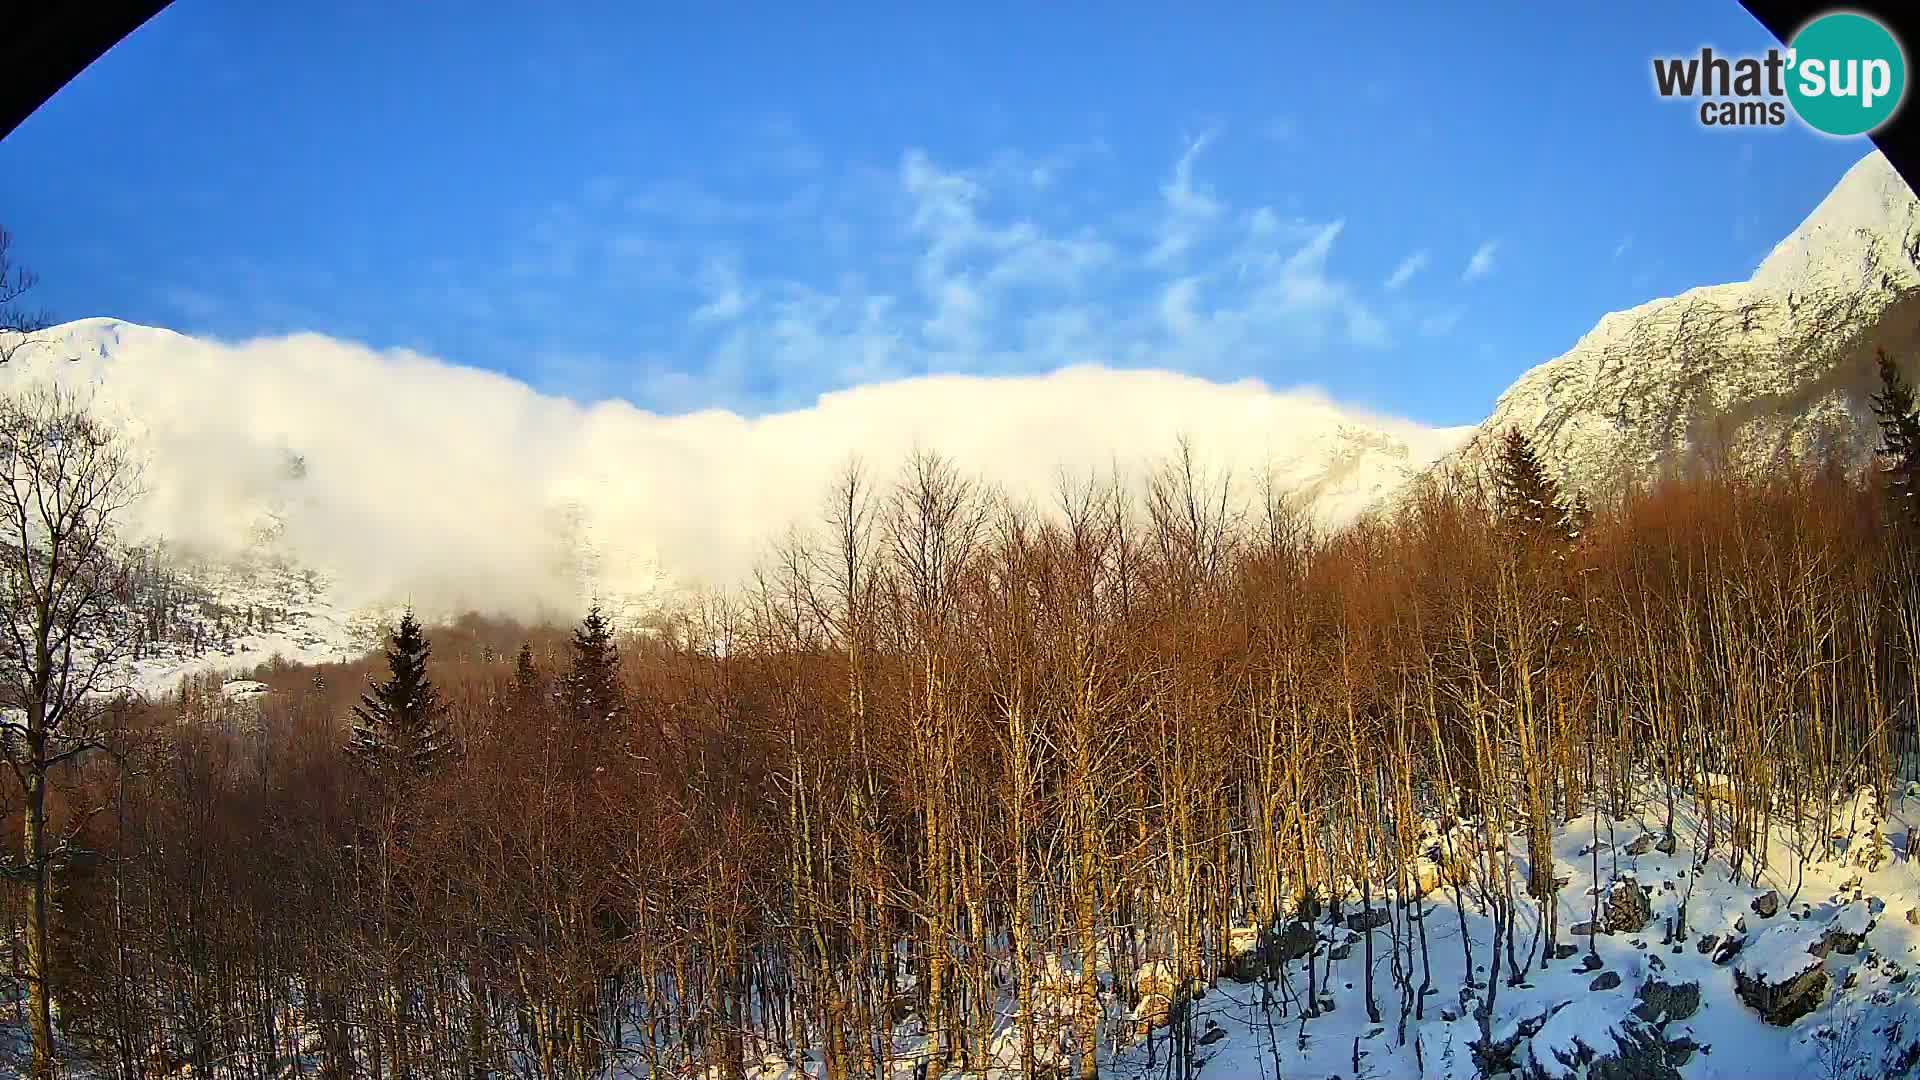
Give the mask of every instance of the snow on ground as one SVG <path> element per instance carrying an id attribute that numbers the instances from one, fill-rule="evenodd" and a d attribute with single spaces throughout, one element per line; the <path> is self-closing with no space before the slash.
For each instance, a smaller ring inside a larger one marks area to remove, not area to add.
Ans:
<path id="1" fill-rule="evenodd" d="M 1824 936 L 1824 929 L 1804 919 L 1798 922 L 1770 927 L 1740 952 L 1734 966 L 1736 974 L 1773 984 L 1783 983 L 1821 965 L 1822 960 L 1815 952 Z"/>
<path id="2" fill-rule="evenodd" d="M 184 567 L 185 575 L 201 597 L 200 610 L 191 617 L 201 636 L 197 644 L 186 634 L 150 645 L 141 659 L 127 661 L 114 685 L 148 698 L 172 694 L 186 676 L 213 673 L 241 676 L 280 657 L 289 663 L 316 664 L 351 660 L 378 646 L 379 627 L 389 611 L 351 612 L 335 599 L 325 576 L 283 565 L 214 564 Z M 247 611 L 272 612 L 249 629 L 228 618 L 224 634 L 215 628 L 216 611 L 229 613 Z"/>
<path id="3" fill-rule="evenodd" d="M 1433 989 L 1400 1031 L 1401 994 L 1393 983 L 1388 926 L 1374 929 L 1374 986 L 1381 1022 L 1370 1021 L 1364 1004 L 1364 950 L 1353 930 L 1320 923 L 1319 963 L 1333 954 L 1321 1015 L 1301 1022 L 1305 969 L 1294 961 L 1272 986 L 1223 979 L 1191 1003 L 1198 1075 L 1221 1080 L 1292 1078 L 1585 1077 L 1595 1056 L 1635 1055 L 1635 1071 L 1610 1076 L 1851 1080 L 1916 1074 L 1920 1052 L 1920 869 L 1904 846 L 1907 827 L 1920 821 L 1920 792 L 1894 800 L 1887 823 L 1891 859 L 1869 872 L 1852 863 L 1842 843 L 1803 866 L 1794 840 L 1776 832 L 1757 885 L 1716 857 L 1695 868 L 1695 844 L 1703 831 L 1684 816 L 1676 824 L 1679 846 L 1671 856 L 1657 850 L 1661 816 L 1656 806 L 1622 819 L 1584 817 L 1560 828 L 1555 841 L 1561 943 L 1575 946 L 1571 955 L 1508 985 L 1504 949 L 1494 972 L 1487 970 L 1491 922 L 1468 897 L 1466 923 L 1472 944 L 1471 987 L 1452 892 L 1446 890 L 1423 905 Z M 1640 932 L 1595 935 L 1596 968 L 1586 958 L 1588 939 L 1567 930 L 1594 917 L 1594 894 L 1629 874 L 1648 891 L 1650 918 Z M 1736 993 L 1736 972 L 1781 984 L 1817 968 L 1827 976 L 1817 1004 L 1783 1027 L 1770 1024 Z M 1102 1075 L 1119 1079 L 1179 1076 L 1169 1069 L 1165 1031 L 1102 1062 Z M 1511 1072 L 1487 1073 L 1477 1009 L 1486 1001 L 1490 973 L 1499 983 L 1488 1027 Z M 776 1059 L 751 1075 L 757 1080 L 795 1080 L 820 1074 Z M 1522 898 L 1517 940 L 1523 956 L 1537 929 L 1534 906 Z M 1017 1061 L 1011 1003 L 1003 1009 L 1003 1062 Z M 1524 836 L 1516 832 L 1509 845 L 1519 881 L 1527 867 Z M 1017 1069 L 950 1070 L 950 1078 L 1017 1076 Z M 1686 930 L 1670 941 L 1668 931 L 1684 910 Z M 1416 947 L 1413 986 L 1421 980 Z M 913 1075 L 910 1058 L 896 1075 Z"/>
<path id="4" fill-rule="evenodd" d="M 1524 1037 L 1511 1055 L 1520 1075 L 1573 1076 L 1582 1057 L 1615 1053 L 1656 1025 L 1635 1015 L 1643 986 L 1699 986 L 1699 1009 L 1668 1023 L 1661 1034 L 1668 1044 L 1690 1038 L 1698 1047 L 1676 1070 L 1685 1078 L 1806 1077 L 1863 1078 L 1891 1075 L 1908 1045 L 1920 1043 L 1920 981 L 1908 977 L 1920 964 L 1920 929 L 1907 916 L 1920 899 L 1920 869 L 1897 841 L 1892 862 L 1869 874 L 1838 859 L 1799 868 L 1799 857 L 1785 837 L 1775 837 L 1759 886 L 1730 880 L 1727 864 L 1717 859 L 1695 872 L 1686 828 L 1676 853 L 1625 854 L 1635 838 L 1658 833 L 1658 818 L 1651 814 L 1599 823 L 1599 881 L 1626 873 L 1652 888 L 1650 921 L 1641 932 L 1596 936 L 1600 968 L 1584 971 L 1585 937 L 1574 955 L 1498 991 L 1491 1025 L 1496 1041 Z M 1450 893 L 1430 904 L 1425 919 L 1437 993 L 1427 998 L 1424 1021 L 1409 1020 L 1404 1043 L 1396 1032 L 1400 997 L 1391 981 L 1385 928 L 1375 931 L 1375 986 L 1383 1023 L 1370 1023 L 1363 1006 L 1360 948 L 1332 966 L 1333 1011 L 1301 1026 L 1296 1014 L 1270 1031 L 1259 1003 L 1262 988 L 1224 982 L 1195 1004 L 1200 1028 L 1217 1025 L 1226 1035 L 1200 1051 L 1207 1077 L 1462 1077 L 1482 1075 L 1469 1047 L 1481 1037 L 1470 1010 L 1486 997 L 1483 988 L 1460 1001 L 1466 968 Z M 1770 1025 L 1735 994 L 1734 967 L 1777 983 L 1817 966 L 1828 974 L 1828 988 L 1817 1008 L 1783 1028 Z M 1594 822 L 1584 818 L 1560 830 L 1555 859 L 1567 880 L 1558 897 L 1562 928 L 1592 918 Z M 1469 906 L 1474 980 L 1484 987 L 1490 923 Z M 1739 924 L 1749 929 L 1749 943 L 1725 964 L 1700 947 L 1701 936 L 1737 934 Z M 1112 1076 L 1158 1075 L 1150 1056 L 1137 1049 L 1112 1062 Z M 1831 930 L 1865 937 L 1857 951 L 1812 954 Z M 1888 831 L 1901 835 L 1920 813 L 1920 798 L 1898 799 Z M 1685 908 L 1689 932 L 1678 942 L 1665 941 L 1668 920 Z M 1777 915 L 1763 919 L 1753 902 L 1770 889 L 1781 898 Z M 1518 940 L 1533 940 L 1533 915 L 1523 910 Z M 1524 840 L 1514 836 L 1515 865 L 1525 865 Z M 1658 1007 L 1642 1010 L 1660 1020 Z"/>

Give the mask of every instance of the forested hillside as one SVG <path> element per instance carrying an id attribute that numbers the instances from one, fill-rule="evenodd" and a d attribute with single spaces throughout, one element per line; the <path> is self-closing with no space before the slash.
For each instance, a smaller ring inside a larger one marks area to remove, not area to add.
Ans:
<path id="1" fill-rule="evenodd" d="M 1223 424 L 1143 467 L 1094 442 L 1041 461 L 1030 434 L 1045 402 L 987 379 L 938 384 L 1004 426 L 961 439 L 980 459 L 933 448 L 846 462 L 829 484 L 805 424 L 927 407 L 917 383 L 860 389 L 804 415 L 660 418 L 545 399 L 520 383 L 309 341 L 227 346 L 104 319 L 45 329 L 39 368 L 13 358 L 0 404 L 0 542 L 7 556 L 3 734 L 9 963 L 0 972 L 4 1052 L 34 1077 L 890 1077 L 1909 1076 L 1920 1070 L 1920 889 L 1909 826 L 1920 818 L 1920 420 L 1911 386 L 1919 202 L 1871 155 L 1744 281 L 1610 315 L 1567 354 L 1524 375 L 1474 430 L 1374 420 L 1315 397 L 1085 367 L 1021 384 L 1089 400 L 1116 387 L 1154 423 L 1219 413 Z M 387 389 L 398 416 L 451 387 L 531 440 L 451 454 L 431 429 L 329 426 Z M 224 373 L 252 372 L 251 402 L 280 409 L 286 356 L 340 377 L 266 420 L 235 403 Z M 690 469 L 619 482 L 634 447 Z M 640 553 L 672 551 L 709 574 L 684 577 Z"/>
<path id="2" fill-rule="evenodd" d="M 1232 1075 L 1475 1075 L 1475 1068 L 1561 1076 L 1571 1060 L 1627 1055 L 1662 1076 L 1688 1060 L 1813 1068 L 1822 1009 L 1866 1002 L 1873 1051 L 1912 1068 L 1909 906 L 1920 901 L 1904 835 L 1890 825 L 1911 775 L 1920 615 L 1910 528 L 1881 478 L 1865 489 L 1840 474 L 1694 475 L 1585 507 L 1552 482 L 1517 435 L 1490 490 L 1429 486 L 1393 519 L 1319 535 L 1280 497 L 1243 505 L 1190 453 L 1143 477 L 1074 481 L 1049 505 L 1010 504 L 955 462 L 923 454 L 882 475 L 848 471 L 812 526 L 779 549 L 747 589 L 681 611 L 666 631 L 615 639 L 597 615 L 571 637 L 472 620 L 358 666 L 261 670 L 268 691 L 234 703 L 203 680 L 172 699 L 115 706 L 114 747 L 62 786 L 56 818 L 108 857 L 62 869 L 56 995 L 67 1052 L 105 1075 L 674 1075 L 790 1069 L 829 1075 L 1190 1071 L 1218 1053 Z M 1707 1013 L 1633 1014 L 1668 947 Z"/>

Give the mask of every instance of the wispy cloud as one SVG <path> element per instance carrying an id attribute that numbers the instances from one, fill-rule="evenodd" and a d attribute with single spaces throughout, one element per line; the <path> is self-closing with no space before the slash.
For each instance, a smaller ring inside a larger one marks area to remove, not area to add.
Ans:
<path id="1" fill-rule="evenodd" d="M 1634 239 L 1633 234 L 1626 234 L 1615 247 L 1612 256 L 1615 261 L 1625 256 L 1632 247 Z"/>
<path id="2" fill-rule="evenodd" d="M 1411 279 L 1430 263 L 1430 253 L 1425 250 L 1418 250 L 1403 258 L 1385 281 L 1384 288 L 1389 291 L 1395 291 L 1406 285 Z"/>
<path id="3" fill-rule="evenodd" d="M 1190 276 L 1176 279 L 1163 290 L 1160 302 L 1160 313 L 1168 331 L 1176 337 L 1183 338 L 1192 336 L 1199 328 L 1200 318 L 1195 308 L 1195 303 L 1200 283 L 1199 278 Z"/>
<path id="4" fill-rule="evenodd" d="M 1222 215 L 1223 205 L 1194 180 L 1195 162 L 1216 137 L 1216 132 L 1208 131 L 1191 140 L 1176 163 L 1171 177 L 1161 189 L 1165 210 L 1160 229 L 1159 241 L 1148 257 L 1149 264 L 1160 265 L 1176 259 L 1193 247 L 1203 230 Z"/>
<path id="5" fill-rule="evenodd" d="M 1294 453 L 1355 415 L 1311 394 L 1269 392 L 1264 385 L 1298 382 L 1320 358 L 1455 332 L 1462 312 L 1415 303 L 1402 291 L 1435 257 L 1415 250 L 1387 277 L 1352 254 L 1381 238 L 1359 207 L 1310 204 L 1288 192 L 1249 194 L 1215 171 L 1220 136 L 1211 131 L 1175 148 L 1134 188 L 1085 181 L 1100 147 L 955 158 L 914 149 L 865 165 L 794 160 L 795 174 L 757 187 L 606 174 L 504 226 L 492 258 L 451 254 L 420 267 L 417 296 L 471 326 L 468 338 L 512 342 L 515 377 L 340 341 L 351 329 L 232 347 L 168 338 L 112 379 L 185 475 L 207 481 L 163 485 L 193 498 L 154 509 L 166 530 L 208 541 L 248 507 L 225 494 L 287 445 L 310 455 L 294 539 L 336 556 L 371 591 L 394 581 L 431 581 L 443 600 L 525 606 L 565 598 L 548 578 L 550 509 L 570 501 L 596 506 L 599 535 L 632 540 L 635 556 L 706 581 L 734 581 L 764 537 L 810 511 L 825 479 L 856 448 L 879 461 L 916 442 L 942 448 L 1019 489 L 1046 492 L 1060 466 L 1106 465 L 1116 454 L 1159 455 L 1179 432 L 1198 432 L 1247 465 Z M 366 483 L 366 462 L 398 453 L 431 463 L 419 506 Z M 216 268 L 182 286 L 224 283 L 215 300 L 236 307 L 253 300 L 244 275 Z M 618 315 L 593 328 L 589 291 Z M 471 525 L 448 545 L 441 523 L 454 514 Z M 326 282 L 301 282 L 304 296 L 328 296 Z"/>
<path id="6" fill-rule="evenodd" d="M 1191 140 L 1171 163 L 1157 203 L 1138 216 L 1122 210 L 1097 225 L 1047 212 L 1056 169 L 1068 169 L 1099 146 L 1037 156 L 1002 150 L 975 167 L 954 166 L 918 149 L 906 151 L 891 174 L 872 176 L 868 202 L 896 207 L 897 217 L 839 225 L 844 250 L 858 269 L 827 291 L 798 281 L 708 283 L 703 294 L 710 306 L 729 296 L 805 291 L 834 301 L 788 307 L 779 333 L 766 326 L 772 309 L 723 305 L 739 315 L 728 357 L 749 357 L 779 385 L 772 400 L 791 401 L 808 387 L 826 389 L 889 374 L 925 371 L 1025 372 L 1087 361 L 1132 365 L 1178 363 L 1187 370 L 1228 372 L 1286 362 L 1322 347 L 1379 348 L 1394 341 L 1392 321 L 1336 269 L 1337 249 L 1349 222 L 1285 215 L 1266 205 L 1239 210 L 1206 183 L 1200 167 L 1215 132 Z M 719 384 L 698 377 L 713 361 L 694 351 L 687 359 L 688 381 L 672 383 L 657 372 L 655 383 L 720 392 L 756 381 Z M 905 270 L 904 280 L 888 276 L 887 266 Z"/>
<path id="7" fill-rule="evenodd" d="M 1103 139 L 1096 138 L 1075 143 L 1046 153 L 1034 154 L 1010 147 L 994 151 L 984 172 L 996 182 L 1007 182 L 1028 187 L 1038 191 L 1048 190 L 1064 175 L 1088 160 L 1100 158 L 1110 153 L 1111 149 Z"/>
<path id="8" fill-rule="evenodd" d="M 1471 282 L 1480 279 L 1491 273 L 1494 269 L 1498 242 L 1492 239 L 1481 244 L 1470 257 L 1462 276 L 1462 281 Z"/>
<path id="9" fill-rule="evenodd" d="M 696 281 L 708 299 L 690 315 L 690 320 L 696 323 L 722 322 L 734 319 L 746 312 L 753 298 L 742 284 L 739 274 L 731 263 L 718 258 L 710 258 L 701 269 Z"/>
<path id="10" fill-rule="evenodd" d="M 1431 265 L 1431 252 L 1414 251 L 1384 280 L 1356 281 L 1342 254 L 1369 222 L 1283 192 L 1269 202 L 1241 201 L 1212 181 L 1209 159 L 1222 137 L 1208 129 L 1170 153 L 1159 183 L 1129 200 L 1077 174 L 1111 152 L 1098 139 L 1037 152 L 1007 147 L 968 161 L 908 148 L 884 165 L 795 161 L 795 175 L 754 184 L 600 175 L 518 223 L 501 258 L 477 275 L 473 262 L 441 264 L 417 290 L 421 303 L 469 319 L 463 340 L 522 337 L 537 325 L 538 342 L 509 361 L 542 389 L 580 398 L 624 397 L 656 409 L 728 407 L 749 413 L 796 406 L 857 383 L 929 372 L 1027 373 L 1077 363 L 1172 367 L 1212 375 L 1304 373 L 1315 355 L 1329 349 L 1377 349 L 1422 332 L 1423 308 L 1383 302 Z M 804 134 L 775 125 L 765 141 L 806 144 Z"/>
<path id="11" fill-rule="evenodd" d="M 1264 206 L 1246 216 L 1240 241 L 1231 260 L 1232 276 L 1216 271 L 1207 278 L 1183 278 L 1172 283 L 1162 298 L 1161 317 L 1184 361 L 1205 368 L 1238 357 L 1270 355 L 1277 345 L 1318 347 L 1333 343 L 1370 348 L 1390 344 L 1391 334 L 1385 320 L 1346 282 L 1332 272 L 1330 265 L 1335 246 L 1346 227 L 1345 221 L 1313 222 L 1286 219 Z M 1225 293 L 1210 309 L 1197 311 L 1195 301 L 1201 281 L 1218 281 Z M 1170 300 L 1179 302 L 1190 317 L 1168 318 Z"/>

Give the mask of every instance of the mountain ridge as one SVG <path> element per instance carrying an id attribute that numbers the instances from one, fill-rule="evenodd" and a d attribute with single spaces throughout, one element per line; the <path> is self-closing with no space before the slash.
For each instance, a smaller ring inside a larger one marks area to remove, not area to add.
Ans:
<path id="1" fill-rule="evenodd" d="M 240 667 L 287 649 L 291 657 L 338 656 L 365 643 L 368 622 L 411 602 L 434 614 L 434 582 L 445 585 L 442 617 L 467 609 L 519 617 L 535 606 L 552 616 L 598 599 L 640 613 L 692 587 L 736 585 L 783 527 L 816 511 L 837 455 L 811 443 L 864 430 L 878 415 L 894 423 L 875 458 L 924 444 L 1042 504 L 1063 470 L 1119 462 L 1123 450 L 1164 454 L 1189 420 L 1207 424 L 1197 448 L 1214 440 L 1241 454 L 1242 482 L 1263 472 L 1329 529 L 1396 506 L 1421 478 L 1454 469 L 1485 471 L 1500 433 L 1518 426 L 1571 487 L 1598 495 L 1622 479 L 1644 480 L 1704 458 L 1764 466 L 1833 457 L 1864 463 L 1878 434 L 1866 401 L 1874 386 L 1873 348 L 1885 346 L 1910 362 L 1920 338 L 1920 202 L 1878 152 L 1864 157 L 1744 281 L 1703 286 L 1604 315 L 1566 351 L 1521 373 L 1478 425 L 1433 429 L 1341 405 L 1314 391 L 1272 391 L 1254 379 L 1227 385 L 1170 373 L 1079 366 L 1010 379 L 952 375 L 850 388 L 823 396 L 811 409 L 751 418 L 720 411 L 660 418 L 618 401 L 580 407 L 508 379 L 402 352 L 374 353 L 313 335 L 226 344 L 104 317 L 54 327 L 32 364 L 12 364 L 4 379 L 28 378 L 37 364 L 96 390 L 100 405 L 164 458 L 173 491 L 146 531 L 171 536 L 167 522 L 191 521 L 182 548 L 210 616 L 188 627 L 196 666 L 207 667 L 211 639 Z M 327 441 L 329 428 L 268 407 L 293 384 L 316 409 L 336 395 L 349 425 L 359 418 L 351 391 L 311 385 L 335 363 L 377 394 L 397 385 L 391 415 L 417 414 L 452 383 L 481 387 L 470 422 L 459 412 L 443 430 L 509 446 L 460 466 L 475 473 L 426 476 L 441 501 L 415 522 L 361 489 L 354 473 L 382 460 Z M 362 583 L 327 544 L 342 539 L 374 552 L 417 550 L 409 571 Z M 458 532 L 511 533 L 449 552 L 446 513 L 515 485 L 493 519 L 478 509 Z M 184 663 L 185 637 L 148 661 L 136 681 L 157 688 Z M 655 455 L 684 469 L 681 477 L 636 475 L 633 456 Z M 281 577 L 302 574 L 301 602 L 269 604 L 261 597 L 291 592 Z M 236 639 L 229 611 L 281 611 L 271 625 L 252 616 Z M 709 558 L 705 579 L 671 563 L 674 553 Z M 285 360 L 306 383 L 283 384 L 261 369 Z M 506 557 L 523 580 L 487 576 L 486 560 Z M 1041 463 L 1046 437 L 1083 460 Z M 941 438 L 938 419 L 949 412 L 972 418 Z M 1050 412 L 1024 399 L 1066 403 Z"/>
<path id="2" fill-rule="evenodd" d="M 289 559 L 317 568 L 353 593 L 356 574 L 329 559 L 349 548 L 385 565 L 388 550 L 368 537 L 410 528 L 411 580 L 399 571 L 371 584 L 364 600 L 386 603 L 410 588 L 418 602 L 429 575 L 472 578 L 450 601 L 472 606 L 506 583 L 555 610 L 582 607 L 590 598 L 736 584 L 750 573 L 764 543 L 797 521 L 815 520 L 836 472 L 855 454 L 884 469 L 919 448 L 936 449 L 986 481 L 1045 507 L 1056 497 L 1060 476 L 1155 463 L 1190 433 L 1204 457 L 1222 458 L 1246 480 L 1269 473 L 1278 489 L 1304 493 L 1325 526 L 1348 522 L 1452 448 L 1468 428 L 1434 429 L 1345 406 L 1314 390 L 1272 390 L 1251 379 L 1227 385 L 1173 372 L 1079 366 L 1026 376 L 946 375 L 860 386 L 825 395 L 811 408 L 748 418 L 721 410 L 657 417 L 619 400 L 583 405 L 547 397 L 518 382 L 401 353 L 378 353 L 311 336 L 227 344 L 101 317 L 55 327 L 42 354 L 57 375 L 91 387 L 100 409 L 123 423 L 166 481 L 141 530 L 195 551 L 237 557 L 266 541 Z M 301 351 L 313 347 L 340 354 L 342 379 L 364 381 L 372 409 L 337 387 L 314 384 L 328 372 Z M 507 539 L 480 544 L 458 564 L 438 550 L 449 538 L 476 534 Z M 381 415 L 438 422 L 438 440 L 382 427 Z M 379 470 L 418 478 L 371 494 L 356 475 Z M 478 375 L 486 396 L 472 409 L 448 386 Z M 278 363 L 292 373 L 277 385 L 261 385 Z M 333 424 L 307 416 L 334 406 Z M 0 373 L 5 380 L 38 374 L 22 368 Z"/>
<path id="3" fill-rule="evenodd" d="M 1624 474 L 1643 478 L 1660 475 L 1693 460 L 1728 460 L 1756 467 L 1799 464 L 1836 456 L 1857 466 L 1871 452 L 1876 432 L 1867 400 L 1874 387 L 1873 349 L 1884 346 L 1913 370 L 1912 349 L 1920 339 L 1920 202 L 1879 152 L 1861 158 L 1791 234 L 1779 241 L 1747 281 L 1703 286 L 1603 316 L 1569 350 L 1522 373 L 1496 401 L 1488 417 L 1442 465 L 1484 470 L 1502 432 L 1514 426 L 1530 436 L 1547 461 L 1575 488 L 1604 491 Z"/>

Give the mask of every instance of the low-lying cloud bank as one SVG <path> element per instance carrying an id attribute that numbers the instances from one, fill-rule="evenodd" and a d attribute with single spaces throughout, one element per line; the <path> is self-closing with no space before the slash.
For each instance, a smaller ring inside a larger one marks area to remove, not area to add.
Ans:
<path id="1" fill-rule="evenodd" d="M 748 574 L 768 541 L 796 522 L 814 520 L 836 473 L 857 453 L 884 479 L 915 446 L 936 450 L 1014 494 L 1046 498 L 1064 469 L 1078 473 L 1161 461 L 1188 434 L 1207 457 L 1244 475 L 1272 472 L 1283 486 L 1319 487 L 1314 508 L 1325 519 L 1347 517 L 1459 442 L 1468 429 L 1431 429 L 1338 406 L 1314 390 L 1274 391 L 1252 380 L 1226 385 L 1168 372 L 1077 367 L 1035 377 L 920 377 L 828 394 L 806 409 L 750 418 L 719 410 L 662 417 L 616 400 L 587 405 L 544 395 L 511 378 L 403 351 L 383 352 L 313 334 L 224 345 L 110 320 L 84 320 L 50 332 L 51 346 L 0 371 L 6 384 L 47 377 L 88 386 L 96 408 L 127 423 L 145 460 L 145 488 L 132 531 L 225 556 L 244 552 L 272 513 L 286 554 L 330 573 L 349 602 L 406 601 L 442 614 L 466 609 L 530 617 L 575 612 L 586 594 L 642 594 L 663 584 L 731 585 Z"/>

